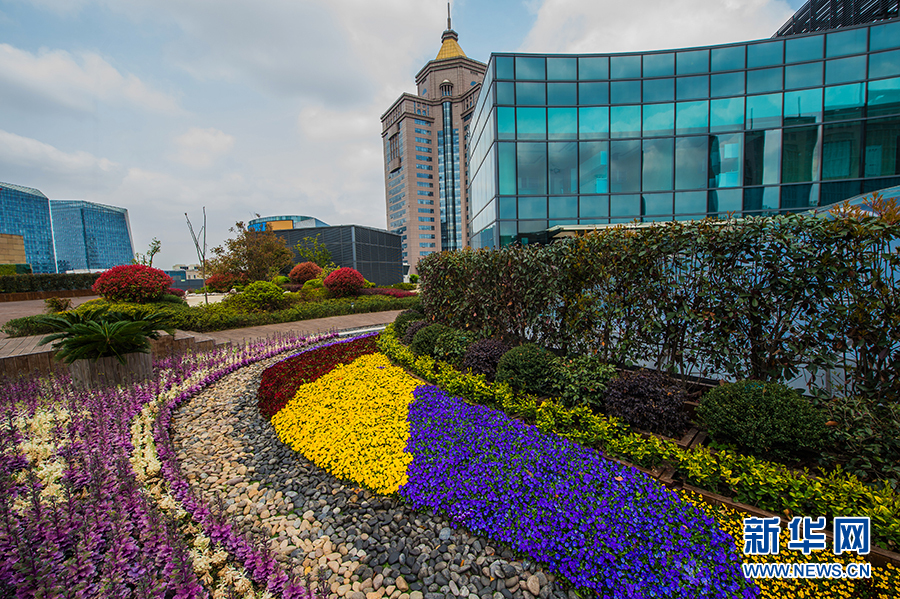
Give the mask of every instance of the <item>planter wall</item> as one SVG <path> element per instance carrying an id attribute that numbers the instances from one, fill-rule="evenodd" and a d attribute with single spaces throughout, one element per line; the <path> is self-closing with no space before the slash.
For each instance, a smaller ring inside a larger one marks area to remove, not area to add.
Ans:
<path id="1" fill-rule="evenodd" d="M 114 357 L 100 358 L 96 361 L 86 360 L 78 360 L 69 365 L 69 370 L 74 382 L 78 385 L 87 388 L 103 386 L 117 385 L 129 382 L 143 381 L 149 379 L 152 374 L 152 355 L 148 353 L 131 353 L 125 355 L 126 363 L 122 364 Z"/>

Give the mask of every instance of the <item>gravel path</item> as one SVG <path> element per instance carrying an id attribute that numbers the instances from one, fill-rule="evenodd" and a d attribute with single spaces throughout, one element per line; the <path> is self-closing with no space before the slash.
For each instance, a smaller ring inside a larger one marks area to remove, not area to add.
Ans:
<path id="1" fill-rule="evenodd" d="M 490 540 L 459 528 L 436 514 L 415 512 L 396 497 L 382 496 L 340 481 L 280 442 L 270 424 L 256 410 L 255 395 L 261 371 L 278 358 L 242 369 L 218 382 L 180 407 L 172 423 L 175 446 L 181 466 L 195 490 L 211 505 L 221 501 L 241 529 L 270 540 L 270 545 L 287 570 L 326 578 L 333 599 L 432 599 L 462 597 L 489 599 L 575 597 L 554 582 L 554 577 L 529 560 L 519 560 L 510 550 L 493 546 Z"/>

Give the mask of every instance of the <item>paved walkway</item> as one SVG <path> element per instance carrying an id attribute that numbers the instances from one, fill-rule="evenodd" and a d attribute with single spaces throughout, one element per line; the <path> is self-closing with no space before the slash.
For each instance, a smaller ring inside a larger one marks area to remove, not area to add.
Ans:
<path id="1" fill-rule="evenodd" d="M 197 334 L 214 339 L 218 343 L 242 343 L 289 332 L 305 334 L 321 333 L 331 331 L 342 331 L 383 326 L 392 323 L 401 310 L 346 315 L 252 327 Z"/>
<path id="2" fill-rule="evenodd" d="M 25 300 L 27 301 L 7 302 L 0 302 L 0 326 L 13 319 L 29 316 L 44 314 L 46 307 L 44 300 Z M 78 306 L 90 300 L 97 299 L 100 297 L 98 296 L 71 297 L 73 307 Z M 8 336 L 4 333 L 0 332 L 0 340 Z"/>

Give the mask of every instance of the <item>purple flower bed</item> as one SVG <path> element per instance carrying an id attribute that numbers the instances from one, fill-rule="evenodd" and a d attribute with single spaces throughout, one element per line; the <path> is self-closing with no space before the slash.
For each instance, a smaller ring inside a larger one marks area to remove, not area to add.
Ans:
<path id="1" fill-rule="evenodd" d="M 577 587 L 589 589 L 602 597 L 757 597 L 759 590 L 744 580 L 733 540 L 715 526 L 715 521 L 638 471 L 601 458 L 599 453 L 554 435 L 546 435 L 495 410 L 467 403 L 432 386 L 420 386 L 409 411 L 410 438 L 406 450 L 415 456 L 408 470 L 409 482 L 400 488 L 400 495 L 413 506 L 441 511 L 465 527 L 509 544 L 512 548 L 550 566 Z"/>

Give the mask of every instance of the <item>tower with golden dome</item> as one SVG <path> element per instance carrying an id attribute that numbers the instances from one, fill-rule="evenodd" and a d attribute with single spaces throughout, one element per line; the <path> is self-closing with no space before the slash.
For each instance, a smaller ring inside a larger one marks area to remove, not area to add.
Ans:
<path id="1" fill-rule="evenodd" d="M 467 193 L 467 148 L 476 102 L 486 68 L 485 64 L 467 57 L 458 42 L 459 37 L 452 27 L 448 3 L 447 29 L 442 34 L 440 48 L 435 58 L 427 63 L 416 76 L 417 94 L 403 93 L 381 117 L 384 158 L 387 227 L 390 231 L 401 235 L 404 266 L 408 265 L 410 273 L 415 273 L 417 260 L 431 253 L 462 248 L 469 244 L 466 226 L 468 206 Z"/>

